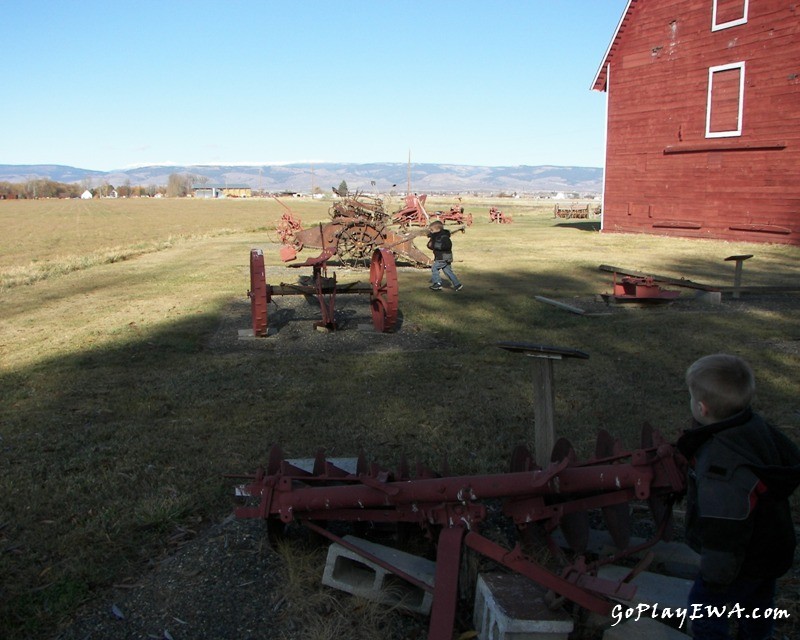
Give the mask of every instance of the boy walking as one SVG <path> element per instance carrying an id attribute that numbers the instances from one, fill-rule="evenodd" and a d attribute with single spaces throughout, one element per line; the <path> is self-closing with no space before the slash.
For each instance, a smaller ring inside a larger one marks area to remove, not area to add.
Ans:
<path id="1" fill-rule="evenodd" d="M 445 274 L 452 284 L 455 291 L 459 291 L 464 287 L 453 271 L 451 266 L 453 259 L 450 231 L 445 229 L 441 221 L 436 220 L 430 224 L 428 238 L 427 248 L 433 251 L 434 255 L 434 260 L 431 270 L 431 284 L 429 288 L 434 291 L 440 291 L 442 288 L 441 271 Z"/>
<path id="2" fill-rule="evenodd" d="M 700 571 L 689 594 L 689 612 L 703 617 L 692 620 L 693 637 L 704 640 L 730 640 L 730 625 L 737 620 L 739 640 L 768 640 L 774 624 L 764 610 L 773 606 L 776 579 L 791 568 L 796 544 L 793 521 L 788 498 L 800 483 L 800 449 L 782 433 L 751 410 L 750 405 L 755 389 L 754 375 L 749 365 L 736 355 L 717 354 L 701 358 L 690 366 L 686 374 L 694 426 L 685 432 L 676 445 L 689 462 L 687 489 L 686 534 L 688 544 L 700 554 Z M 727 615 L 738 610 L 741 615 Z"/>

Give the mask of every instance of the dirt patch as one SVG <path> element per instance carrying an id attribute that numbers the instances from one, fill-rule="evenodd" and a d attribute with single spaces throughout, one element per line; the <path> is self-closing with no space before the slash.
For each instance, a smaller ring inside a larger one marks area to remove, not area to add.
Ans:
<path id="1" fill-rule="evenodd" d="M 338 637 L 359 638 L 365 637 L 354 628 L 348 633 L 347 626 L 358 627 L 358 604 L 347 594 L 327 590 L 320 596 L 322 587 L 311 585 L 306 601 L 298 605 L 296 597 L 287 596 L 287 584 L 292 580 L 283 558 L 270 544 L 263 522 L 255 520 L 237 520 L 231 516 L 208 530 L 176 552 L 153 564 L 153 568 L 133 584 L 117 585 L 86 606 L 76 617 L 76 621 L 57 636 L 57 640 L 183 640 L 218 640 L 228 638 L 240 640 L 269 640 L 318 637 L 303 625 L 313 619 L 326 621 L 345 632 Z M 395 611 L 382 616 L 381 623 L 387 637 L 412 640 L 425 637 L 427 620 Z M 324 567 L 324 546 L 311 557 L 319 563 L 310 578 L 318 583 Z"/>
<path id="2" fill-rule="evenodd" d="M 175 638 L 209 639 L 230 637 L 271 639 L 281 637 L 275 600 L 279 592 L 279 558 L 265 544 L 266 538 L 261 535 L 262 522 L 228 520 L 210 529 L 177 552 L 154 564 L 153 569 L 142 576 L 137 583 L 117 586 L 88 606 L 77 616 L 76 622 L 58 636 L 60 640 Z"/>

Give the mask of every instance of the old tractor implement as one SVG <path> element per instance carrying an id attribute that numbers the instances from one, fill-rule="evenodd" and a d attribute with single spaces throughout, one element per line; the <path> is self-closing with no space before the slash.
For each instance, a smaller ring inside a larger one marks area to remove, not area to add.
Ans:
<path id="1" fill-rule="evenodd" d="M 414 194 L 410 194 L 405 197 L 405 206 L 390 216 L 392 223 L 398 225 L 405 230 L 413 226 L 426 227 L 432 222 L 437 220 L 445 224 L 453 222 L 459 225 L 471 226 L 473 222 L 472 214 L 465 214 L 464 208 L 458 204 L 453 204 L 447 212 L 439 211 L 429 215 L 425 207 L 427 195 L 418 196 Z"/>
<path id="2" fill-rule="evenodd" d="M 391 217 L 392 223 L 399 225 L 402 229 L 406 229 L 411 226 L 416 226 L 427 227 L 432 220 L 430 214 L 426 211 L 425 206 L 427 195 L 418 196 L 415 194 L 408 194 L 405 198 L 405 206 L 396 212 Z"/>
<path id="3" fill-rule="evenodd" d="M 428 640 L 450 640 L 458 604 L 458 588 L 462 551 L 466 547 L 547 588 L 555 600 L 565 598 L 588 610 L 608 615 L 614 598 L 632 600 L 636 587 L 629 582 L 642 568 L 644 561 L 619 582 L 598 577 L 599 567 L 642 551 L 668 535 L 673 498 L 684 490 L 683 457 L 654 430 L 644 428 L 640 448 L 627 452 L 606 431 L 599 434 L 594 458 L 580 463 L 569 441 L 557 440 L 549 466 L 539 469 L 524 446 L 516 449 L 512 457 L 510 472 L 502 474 L 442 477 L 419 464 L 413 478 L 405 461 L 393 472 L 359 457 L 354 471 L 337 466 L 318 453 L 310 471 L 287 461 L 279 447 L 272 447 L 267 467 L 247 476 L 233 476 L 244 481 L 235 492 L 245 503 L 236 509 L 236 517 L 265 519 L 270 531 L 280 530 L 295 521 L 346 547 L 344 540 L 322 526 L 328 521 L 390 525 L 416 525 L 437 540 L 434 586 L 415 581 L 415 585 L 433 594 Z M 549 534 L 559 527 L 574 555 L 559 555 L 565 566 L 558 574 L 523 551 L 527 531 L 543 532 L 553 548 L 558 549 Z M 585 555 L 589 530 L 588 511 L 599 509 L 619 550 L 613 557 L 590 560 Z M 647 542 L 628 549 L 631 528 L 629 502 L 648 501 L 658 525 L 656 534 Z M 480 533 L 490 513 L 499 518 L 496 503 L 502 502 L 502 517 L 512 520 L 521 531 L 520 540 L 511 550 Z M 360 555 L 413 582 L 401 569 L 355 549 Z"/>
<path id="4" fill-rule="evenodd" d="M 675 300 L 680 296 L 680 292 L 673 290 L 663 289 L 662 285 L 672 286 L 694 290 L 697 295 L 705 296 L 710 300 L 719 301 L 722 289 L 720 287 L 703 284 L 684 278 L 677 278 L 641 272 L 609 265 L 600 265 L 599 270 L 613 273 L 613 300 L 617 302 L 662 303 L 669 303 Z M 603 298 L 611 299 L 610 295 Z"/>
<path id="5" fill-rule="evenodd" d="M 441 211 L 436 211 L 432 217 L 431 221 L 438 220 L 446 225 L 449 221 L 459 225 L 472 226 L 473 222 L 473 215 L 465 213 L 464 207 L 459 204 L 453 204 L 447 212 Z"/>
<path id="6" fill-rule="evenodd" d="M 396 326 L 399 310 L 399 295 L 396 266 L 392 252 L 383 248 L 374 249 L 371 256 L 369 284 L 353 283 L 342 285 L 337 284 L 336 274 L 329 278 L 327 274 L 327 262 L 334 254 L 334 248 L 328 247 L 317 257 L 307 259 L 304 263 L 291 265 L 291 267 L 311 266 L 313 274 L 308 284 L 282 284 L 274 286 L 267 283 L 263 251 L 259 249 L 252 249 L 250 255 L 250 289 L 247 294 L 251 303 L 251 319 L 254 336 L 263 337 L 268 336 L 268 305 L 275 296 L 297 295 L 316 296 L 320 306 L 322 319 L 315 326 L 332 331 L 337 329 L 335 302 L 338 294 L 369 294 L 373 327 L 380 332 L 391 332 Z"/>
<path id="7" fill-rule="evenodd" d="M 513 223 L 513 218 L 509 215 L 504 214 L 503 212 L 496 207 L 491 207 L 489 211 L 489 219 L 490 223 L 501 224 L 508 224 Z"/>
<path id="8" fill-rule="evenodd" d="M 306 248 L 320 249 L 329 259 L 335 256 L 343 264 L 350 266 L 368 266 L 376 248 L 389 249 L 392 253 L 416 266 L 429 266 L 432 260 L 414 245 L 414 238 L 422 233 L 398 231 L 389 227 L 389 217 L 384 213 L 381 199 L 357 194 L 341 198 L 329 210 L 330 222 L 303 229 L 299 218 L 290 212 L 283 215 L 277 226 L 278 235 L 283 245 L 280 252 L 281 259 L 286 262 L 295 261 L 299 252 Z"/>
<path id="9" fill-rule="evenodd" d="M 592 213 L 599 214 L 599 208 L 592 209 L 591 205 L 587 204 L 567 203 L 556 203 L 554 206 L 554 218 L 573 219 L 588 219 Z"/>

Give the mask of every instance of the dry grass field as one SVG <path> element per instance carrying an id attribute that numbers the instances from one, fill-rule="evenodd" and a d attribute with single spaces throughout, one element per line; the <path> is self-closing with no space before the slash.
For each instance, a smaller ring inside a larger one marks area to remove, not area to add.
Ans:
<path id="1" fill-rule="evenodd" d="M 750 360 L 759 379 L 756 406 L 800 443 L 800 332 L 798 295 L 750 295 L 718 305 L 699 304 L 686 289 L 675 304 L 655 309 L 604 307 L 595 297 L 611 291 L 611 274 L 597 270 L 601 263 L 729 287 L 734 278 L 730 254 L 755 254 L 745 265 L 745 285 L 794 285 L 800 277 L 800 248 L 598 233 L 599 220 L 554 220 L 551 202 L 465 200 L 476 224 L 454 238 L 455 270 L 466 286 L 461 293 L 428 291 L 428 272 L 403 266 L 399 273 L 401 325 L 394 348 L 386 335 L 381 349 L 362 351 L 346 346 L 354 329 L 321 337 L 308 320 L 296 319 L 292 324 L 329 343 L 307 350 L 302 331 L 292 333 L 293 347 L 280 342 L 282 331 L 252 347 L 235 340 L 234 327 L 246 328 L 249 248 L 263 246 L 269 269 L 288 282 L 298 274 L 279 263 L 274 227 L 283 210 L 275 201 L 140 200 L 0 201 L 0 518 L 0 637 L 53 638 L 82 605 L 113 586 L 137 581 L 155 562 L 221 520 L 231 511 L 231 483 L 222 474 L 253 471 L 277 442 L 293 457 L 307 457 L 322 446 L 332 456 L 353 456 L 363 449 L 371 459 L 393 467 L 402 454 L 438 467 L 445 455 L 454 474 L 505 471 L 514 444 L 532 441 L 531 370 L 525 358 L 495 348 L 495 341 L 516 340 L 580 349 L 591 358 L 556 363 L 556 431 L 569 438 L 582 458 L 592 454 L 596 429 L 605 428 L 634 447 L 641 424 L 647 420 L 673 438 L 687 425 L 688 399 L 682 380 L 686 367 L 699 356 L 723 350 Z M 325 219 L 329 202 L 293 201 L 288 203 L 307 225 Z M 534 300 L 539 295 L 599 311 L 582 317 Z M 493 203 L 514 218 L 512 225 L 489 225 L 487 212 Z M 796 571 L 782 582 L 786 593 L 797 594 Z M 343 270 L 339 279 L 366 279 L 365 275 Z M 433 202 L 429 209 L 448 209 L 450 201 Z"/>

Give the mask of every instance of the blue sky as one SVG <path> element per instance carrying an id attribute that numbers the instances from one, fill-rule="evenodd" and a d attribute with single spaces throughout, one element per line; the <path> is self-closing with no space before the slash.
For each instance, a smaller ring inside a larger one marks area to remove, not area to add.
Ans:
<path id="1" fill-rule="evenodd" d="M 603 165 L 605 95 L 589 89 L 627 0 L 429 0 L 261 1 L 103 0 L 0 0 L 2 77 L 0 164 L 62 164 L 103 171 L 150 164 L 262 164 L 297 162 L 406 162 L 410 150 L 413 162 L 483 165 Z"/>

